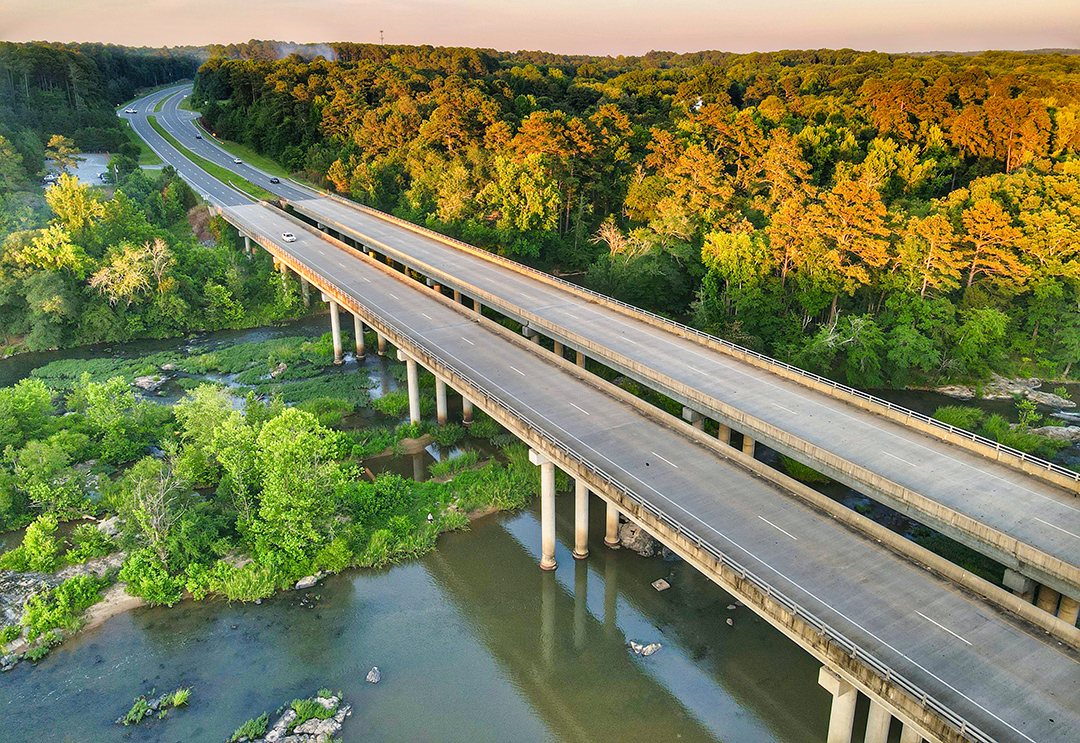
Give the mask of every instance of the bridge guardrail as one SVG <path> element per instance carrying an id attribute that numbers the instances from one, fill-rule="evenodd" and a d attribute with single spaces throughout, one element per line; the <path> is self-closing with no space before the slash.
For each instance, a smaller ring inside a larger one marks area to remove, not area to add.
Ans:
<path id="1" fill-rule="evenodd" d="M 535 277 L 547 283 L 555 283 L 574 293 L 583 294 L 600 304 L 610 304 L 629 314 L 637 314 L 648 318 L 654 324 L 672 327 L 681 334 L 694 337 L 709 345 L 719 345 L 730 354 L 750 357 L 765 367 L 782 371 L 855 398 L 987 448 L 999 455 L 1003 454 L 1080 483 L 1080 473 L 1057 465 L 1049 461 L 956 427 L 905 407 L 746 348 L 649 311 L 631 305 L 502 256 L 481 249 L 459 240 L 359 203 L 350 201 L 332 193 L 323 194 L 309 187 L 312 192 L 367 213 L 374 217 L 459 248 L 489 261 L 503 265 L 517 272 Z"/>
<path id="2" fill-rule="evenodd" d="M 693 531 L 583 456 L 505 401 L 487 392 L 482 385 L 429 347 L 423 338 L 414 336 L 410 329 L 400 325 L 393 316 L 381 320 L 430 358 L 434 359 L 470 387 L 474 396 L 483 400 L 487 406 L 499 408 L 521 423 L 524 428 L 627 499 L 637 504 L 662 523 L 706 553 L 720 565 L 752 584 L 758 590 L 817 631 L 829 642 L 872 669 L 889 682 L 900 687 L 916 702 L 948 722 L 965 738 L 976 743 L 998 743 L 993 738 L 879 659 L 808 610 L 701 537 Z M 303 266 L 308 281 L 330 285 L 342 296 L 351 296 L 350 292 L 330 278 L 320 275 Z M 230 211 L 230 216 L 256 236 L 259 228 Z"/>

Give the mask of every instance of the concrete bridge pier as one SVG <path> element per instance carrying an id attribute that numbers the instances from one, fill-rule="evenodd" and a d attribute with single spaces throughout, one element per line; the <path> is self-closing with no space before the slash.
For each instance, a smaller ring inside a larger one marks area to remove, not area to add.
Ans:
<path id="1" fill-rule="evenodd" d="M 467 425 L 471 424 L 473 419 L 473 406 L 470 400 L 463 396 L 462 399 L 462 409 L 463 423 Z"/>
<path id="2" fill-rule="evenodd" d="M 552 571 L 558 566 L 555 557 L 555 467 L 554 462 L 536 450 L 530 449 L 529 458 L 532 463 L 540 467 L 541 473 L 541 559 L 540 566 L 543 570 Z"/>
<path id="3" fill-rule="evenodd" d="M 562 343 L 558 341 L 554 341 L 554 352 L 558 357 L 563 357 L 564 353 L 564 347 Z"/>
<path id="4" fill-rule="evenodd" d="M 240 232 L 244 239 L 244 250 L 245 254 L 250 255 L 253 253 L 250 237 Z"/>
<path id="5" fill-rule="evenodd" d="M 618 533 L 619 525 L 619 513 L 617 508 L 614 503 L 608 501 L 606 513 L 606 530 L 604 542 L 610 548 L 615 549 L 619 549 L 619 537 Z"/>
<path id="6" fill-rule="evenodd" d="M 587 486 L 581 479 L 575 479 L 575 543 L 573 554 L 575 559 L 582 560 L 588 557 L 588 551 L 589 491 Z"/>
<path id="7" fill-rule="evenodd" d="M 387 342 L 385 336 L 382 334 L 377 332 L 378 350 L 378 356 L 385 356 L 387 349 Z"/>
<path id="8" fill-rule="evenodd" d="M 575 362 L 577 366 L 581 367 L 585 367 L 585 357 L 582 351 L 578 350 L 576 353 Z"/>
<path id="9" fill-rule="evenodd" d="M 455 303 L 461 303 L 462 299 L 461 292 L 455 288 L 453 291 L 453 298 Z"/>
<path id="10" fill-rule="evenodd" d="M 300 278 L 301 290 L 303 303 L 306 308 L 310 308 L 310 284 L 307 279 L 302 276 Z"/>
<path id="11" fill-rule="evenodd" d="M 748 435 L 744 433 L 743 437 L 742 452 L 753 458 L 755 454 L 755 440 Z"/>
<path id="12" fill-rule="evenodd" d="M 437 421 L 438 425 L 445 425 L 447 421 L 447 384 L 440 378 L 436 377 L 436 399 Z"/>
<path id="13" fill-rule="evenodd" d="M 685 406 L 682 409 L 682 415 L 683 419 L 691 423 L 694 428 L 698 430 L 704 430 L 705 417 L 701 413 Z"/>
<path id="14" fill-rule="evenodd" d="M 329 301 L 332 331 L 334 354 L 334 364 L 343 364 L 343 351 L 340 322 L 339 306 L 336 301 L 330 299 Z"/>
<path id="15" fill-rule="evenodd" d="M 855 687 L 823 666 L 819 672 L 818 683 L 832 695 L 832 701 L 827 739 L 827 743 L 851 743 L 858 692 Z"/>
<path id="16" fill-rule="evenodd" d="M 364 325 L 359 315 L 353 315 L 354 333 L 356 357 L 358 362 L 363 360 L 365 356 Z"/>
<path id="17" fill-rule="evenodd" d="M 718 430 L 717 437 L 722 443 L 730 445 L 730 441 L 731 429 L 726 425 L 722 423 L 718 423 Z"/>
<path id="18" fill-rule="evenodd" d="M 864 739 L 864 743 L 888 743 L 889 732 L 892 720 L 892 715 L 887 709 L 875 700 L 871 699 Z"/>
<path id="19" fill-rule="evenodd" d="M 420 406 L 419 397 L 418 366 L 416 361 L 412 358 L 408 356 L 399 349 L 398 352 L 398 360 L 406 362 L 407 378 L 407 386 L 409 403 L 410 423 L 415 424 L 420 423 Z"/>

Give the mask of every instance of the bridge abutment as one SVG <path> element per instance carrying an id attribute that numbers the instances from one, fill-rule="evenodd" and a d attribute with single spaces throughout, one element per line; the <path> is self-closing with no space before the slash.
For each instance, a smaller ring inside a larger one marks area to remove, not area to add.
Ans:
<path id="1" fill-rule="evenodd" d="M 705 416 L 689 407 L 684 406 L 682 409 L 682 415 L 683 419 L 689 422 L 695 429 L 704 431 Z"/>

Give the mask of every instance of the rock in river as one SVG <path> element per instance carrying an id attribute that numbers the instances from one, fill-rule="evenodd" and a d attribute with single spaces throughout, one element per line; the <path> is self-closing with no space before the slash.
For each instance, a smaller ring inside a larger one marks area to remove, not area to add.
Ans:
<path id="1" fill-rule="evenodd" d="M 377 684 L 381 679 L 381 673 L 378 667 L 373 667 L 368 673 L 366 677 L 366 681 L 373 684 Z"/>

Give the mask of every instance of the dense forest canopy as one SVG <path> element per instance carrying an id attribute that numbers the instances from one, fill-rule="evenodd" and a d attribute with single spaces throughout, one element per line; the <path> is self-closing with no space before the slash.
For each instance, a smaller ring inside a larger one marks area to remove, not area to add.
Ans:
<path id="1" fill-rule="evenodd" d="M 593 287 L 660 312 L 691 316 L 698 326 L 859 385 L 902 384 L 933 378 L 985 375 L 992 367 L 1061 378 L 1080 356 L 1078 285 L 1080 224 L 1080 56 L 994 52 L 971 56 L 906 56 L 844 50 L 788 51 L 740 55 L 720 52 L 652 53 L 639 58 L 593 58 L 473 49 L 331 44 L 336 61 L 290 57 L 279 61 L 211 58 L 196 76 L 195 97 L 209 125 L 344 194 L 508 255 L 563 271 L 585 270 Z"/>

